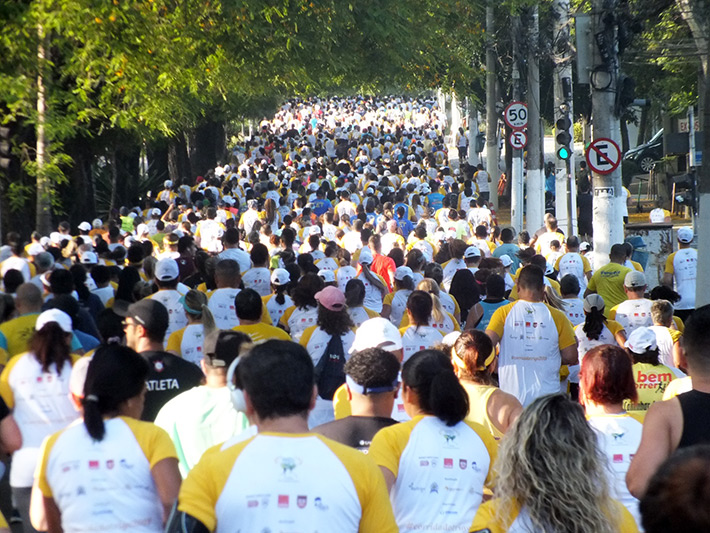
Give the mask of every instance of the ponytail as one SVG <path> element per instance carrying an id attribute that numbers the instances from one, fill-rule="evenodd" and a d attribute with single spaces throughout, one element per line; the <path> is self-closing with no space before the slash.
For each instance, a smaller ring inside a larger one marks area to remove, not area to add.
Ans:
<path id="1" fill-rule="evenodd" d="M 274 289 L 275 293 L 274 297 L 276 302 L 280 305 L 284 305 L 285 301 L 285 292 L 288 287 L 288 283 L 284 285 L 272 285 Z"/>
<path id="2" fill-rule="evenodd" d="M 84 411 L 84 424 L 91 438 L 96 441 L 101 441 L 105 435 L 104 417 L 117 415 L 121 406 L 125 401 L 142 393 L 149 370 L 148 362 L 141 356 L 130 348 L 116 344 L 99 347 L 88 366 L 82 403 Z"/>
<path id="3" fill-rule="evenodd" d="M 599 309 L 593 306 L 590 311 L 586 314 L 583 326 L 583 330 L 589 340 L 598 340 L 606 322 L 606 319 L 603 313 L 603 309 Z"/>
<path id="4" fill-rule="evenodd" d="M 469 399 L 467 394 L 455 374 L 450 358 L 441 351 L 429 349 L 418 352 L 405 362 L 402 372 L 403 382 L 417 393 L 420 408 L 423 412 L 437 417 L 449 426 L 455 425 L 463 420 L 469 412 Z"/>
<path id="5" fill-rule="evenodd" d="M 35 356 L 41 365 L 43 372 L 49 372 L 52 364 L 54 363 L 56 369 L 56 373 L 60 374 L 66 361 L 71 363 L 70 349 L 67 342 L 67 335 L 59 325 L 55 322 L 48 322 L 39 330 L 34 333 L 29 343 L 30 350 Z"/>

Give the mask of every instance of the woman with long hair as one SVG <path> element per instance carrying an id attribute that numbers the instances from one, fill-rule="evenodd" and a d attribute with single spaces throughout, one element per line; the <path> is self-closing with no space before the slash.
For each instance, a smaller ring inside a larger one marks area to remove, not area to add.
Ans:
<path id="1" fill-rule="evenodd" d="M 483 308 L 480 303 L 480 292 L 476 282 L 474 274 L 467 268 L 458 271 L 455 273 L 450 286 L 449 293 L 459 305 L 460 311 L 460 316 L 463 317 L 462 328 L 472 329 L 479 321 L 483 314 Z"/>
<path id="2" fill-rule="evenodd" d="M 269 198 L 265 202 L 262 210 L 259 215 L 259 220 L 265 225 L 271 227 L 271 232 L 275 234 L 278 230 L 281 223 L 281 218 L 276 205 L 273 199 Z"/>
<path id="3" fill-rule="evenodd" d="M 437 329 L 442 331 L 444 335 L 456 331 L 460 331 L 460 325 L 454 316 L 443 308 L 440 298 L 440 291 L 439 284 L 435 281 L 425 277 L 417 286 L 417 290 L 428 292 L 432 300 L 432 317 L 429 325 Z"/>
<path id="4" fill-rule="evenodd" d="M 348 313 L 356 328 L 369 319 L 381 316 L 373 311 L 364 307 L 365 287 L 362 281 L 358 279 L 351 279 L 346 286 L 345 295 Z"/>
<path id="5" fill-rule="evenodd" d="M 637 402 L 637 393 L 633 375 L 632 363 L 626 352 L 619 346 L 601 345 L 593 348 L 586 353 L 580 372 L 580 403 L 584 406 L 588 422 L 598 434 L 600 447 L 607 457 L 610 468 L 608 472 L 610 485 L 614 496 L 628 509 L 640 527 L 639 501 L 630 494 L 625 479 L 632 458 L 638 449 L 642 434 L 642 424 L 637 414 L 628 413 L 623 406 L 624 401 Z"/>
<path id="6" fill-rule="evenodd" d="M 14 453 L 10 471 L 10 484 L 14 500 L 23 522 L 24 531 L 28 533 L 37 531 L 30 525 L 29 510 L 31 490 L 36 464 L 39 458 L 41 444 L 46 437 L 64 428 L 79 416 L 70 401 L 69 380 L 74 359 L 70 354 L 72 335 L 72 322 L 70 316 L 58 309 L 52 309 L 39 314 L 34 333 L 29 342 L 29 350 L 12 358 L 0 375 L 0 395 L 12 413 L 22 434 L 22 446 Z"/>
<path id="7" fill-rule="evenodd" d="M 273 326 L 278 326 L 280 320 L 286 310 L 293 305 L 293 301 L 287 293 L 291 285 L 291 276 L 288 270 L 281 268 L 277 268 L 272 271 L 270 279 L 272 294 L 262 297 L 263 304 L 269 314 Z"/>
<path id="8" fill-rule="evenodd" d="M 494 498 L 480 506 L 470 531 L 486 530 L 495 533 L 532 531 L 550 533 L 622 533 L 638 531 L 632 517 L 622 505 L 610 497 L 605 465 L 606 459 L 598 444 L 597 436 L 585 419 L 584 409 L 560 394 L 543 396 L 535 400 L 525 409 L 501 442 L 498 458 L 495 464 L 495 480 Z"/>
<path id="9" fill-rule="evenodd" d="M 395 326 L 399 328 L 405 313 L 407 300 L 409 296 L 415 288 L 413 271 L 408 266 L 401 266 L 396 269 L 394 276 L 393 292 L 386 295 L 383 302 L 383 306 L 381 316 L 390 320 Z"/>
<path id="10" fill-rule="evenodd" d="M 469 409 L 468 396 L 456 377 L 449 357 L 439 350 L 423 350 L 413 355 L 404 365 L 402 371 L 402 394 L 406 411 L 413 420 L 384 428 L 375 435 L 369 453 L 382 470 L 390 492 L 390 497 L 397 522 L 401 532 L 422 531 L 467 531 L 482 500 L 484 485 L 488 483 L 497 447 L 492 436 L 480 426 L 464 421 Z"/>
<path id="11" fill-rule="evenodd" d="M 399 329 L 402 336 L 403 360 L 405 361 L 415 353 L 421 350 L 430 348 L 440 343 L 445 335 L 442 331 L 431 326 L 433 306 L 433 300 L 430 294 L 422 290 L 414 290 L 409 296 L 407 301 L 406 314 L 409 325 Z"/>
<path id="12" fill-rule="evenodd" d="M 167 433 L 153 424 L 139 420 L 143 409 L 149 365 L 145 359 L 129 348 L 113 344 L 98 349 L 88 367 L 84 388 L 83 409 L 83 424 L 74 424 L 52 435 L 44 447 L 39 469 L 39 487 L 43 495 L 48 533 L 64 531 L 108 531 L 161 532 L 178 492 L 181 481 L 175 449 Z"/>
<path id="13" fill-rule="evenodd" d="M 167 341 L 166 350 L 198 366 L 203 358 L 202 348 L 205 335 L 205 329 L 210 330 L 216 327 L 214 318 L 208 306 L 208 299 L 206 293 L 191 289 L 180 299 L 187 319 L 188 325 L 170 334 Z"/>
<path id="14" fill-rule="evenodd" d="M 413 273 L 414 286 L 425 277 L 422 273 L 427 261 L 425 255 L 420 249 L 412 248 L 407 254 L 405 258 L 405 265 L 411 269 Z"/>
<path id="15" fill-rule="evenodd" d="M 578 349 L 578 356 L 579 364 L 570 366 L 569 382 L 574 383 L 579 383 L 579 370 L 586 353 L 597 345 L 609 344 L 623 346 L 626 341 L 626 333 L 622 326 L 617 322 L 606 318 L 604 314 L 605 302 L 599 294 L 590 294 L 584 299 L 583 306 L 585 321 L 574 328 Z"/>
<path id="16" fill-rule="evenodd" d="M 354 324 L 348 313 L 344 292 L 334 286 L 328 286 L 315 294 L 314 298 L 318 303 L 316 324 L 306 329 L 298 342 L 306 348 L 313 361 L 319 391 L 315 407 L 309 416 L 309 426 L 313 427 L 333 420 L 333 397 L 336 389 L 345 383 L 344 364 L 349 355 L 349 351 L 355 339 Z"/>
<path id="17" fill-rule="evenodd" d="M 280 324 L 291 336 L 295 343 L 299 341 L 303 333 L 307 328 L 315 325 L 318 317 L 318 305 L 314 295 L 323 288 L 324 284 L 323 280 L 315 274 L 310 273 L 305 275 L 299 280 L 298 284 L 293 290 L 291 296 L 293 301 L 293 305 L 285 310 L 280 320 Z"/>
<path id="18" fill-rule="evenodd" d="M 505 434 L 522 411 L 522 406 L 515 396 L 503 391 L 498 388 L 492 375 L 496 368 L 496 354 L 492 343 L 489 337 L 481 331 L 471 330 L 463 333 L 458 337 L 451 350 L 451 357 L 457 377 L 468 394 L 470 407 L 466 420 L 480 424 L 486 428 L 495 438 L 499 439 Z"/>

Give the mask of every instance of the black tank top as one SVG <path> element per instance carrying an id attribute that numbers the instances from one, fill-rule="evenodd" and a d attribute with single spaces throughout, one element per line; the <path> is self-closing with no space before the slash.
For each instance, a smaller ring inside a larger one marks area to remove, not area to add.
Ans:
<path id="1" fill-rule="evenodd" d="M 683 429 L 678 447 L 678 449 L 694 445 L 710 443 L 710 393 L 705 393 L 694 390 L 678 395 L 683 417 Z"/>

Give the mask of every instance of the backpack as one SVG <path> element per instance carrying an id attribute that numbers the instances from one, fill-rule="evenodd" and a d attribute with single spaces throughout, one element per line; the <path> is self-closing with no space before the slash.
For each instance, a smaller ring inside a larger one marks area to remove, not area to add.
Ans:
<path id="1" fill-rule="evenodd" d="M 345 381 L 345 375 L 344 368 L 346 360 L 342 340 L 340 335 L 333 335 L 327 345 L 322 355 L 315 368 L 315 381 L 318 387 L 318 394 L 323 399 L 332 401 L 336 391 Z"/>

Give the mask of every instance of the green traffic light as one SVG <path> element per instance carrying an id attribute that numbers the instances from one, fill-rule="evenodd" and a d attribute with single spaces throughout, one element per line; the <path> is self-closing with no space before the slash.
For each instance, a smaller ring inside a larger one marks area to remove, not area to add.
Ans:
<path id="1" fill-rule="evenodd" d="M 558 159 L 565 160 L 569 159 L 571 156 L 571 151 L 568 146 L 563 146 L 558 149 L 557 154 Z"/>

